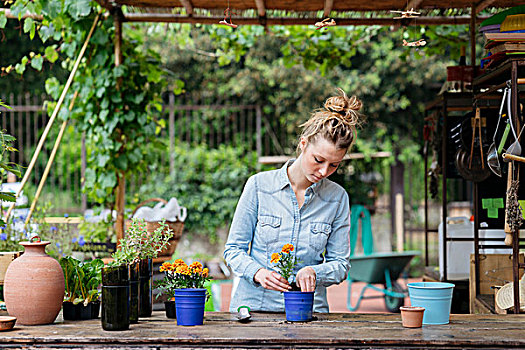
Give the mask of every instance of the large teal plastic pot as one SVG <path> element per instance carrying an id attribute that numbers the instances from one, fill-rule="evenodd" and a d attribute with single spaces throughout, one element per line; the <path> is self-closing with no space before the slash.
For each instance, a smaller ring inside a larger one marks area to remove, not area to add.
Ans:
<path id="1" fill-rule="evenodd" d="M 449 320 L 452 300 L 453 289 L 455 285 L 451 283 L 437 282 L 416 282 L 407 284 L 411 305 L 425 308 L 425 312 L 423 318 L 423 325 L 431 325 L 448 324 Z"/>
<path id="2" fill-rule="evenodd" d="M 206 298 L 206 289 L 195 289 L 188 288 L 184 289 L 176 289 L 175 292 L 176 313 L 177 325 L 184 326 L 189 326 L 202 325 L 203 323 Z"/>
<path id="3" fill-rule="evenodd" d="M 302 322 L 311 321 L 312 317 L 312 313 L 314 296 L 314 292 L 288 291 L 284 293 L 285 309 L 286 317 L 287 321 L 296 322 Z"/>

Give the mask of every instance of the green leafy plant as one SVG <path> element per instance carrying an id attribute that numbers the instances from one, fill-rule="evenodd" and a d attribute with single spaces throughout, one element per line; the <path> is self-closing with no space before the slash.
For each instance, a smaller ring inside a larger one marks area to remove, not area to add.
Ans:
<path id="1" fill-rule="evenodd" d="M 156 282 L 155 286 L 159 291 L 157 298 L 163 293 L 167 295 L 171 298 L 174 297 L 175 291 L 176 289 L 185 288 L 204 288 L 205 283 L 211 279 L 208 274 L 209 273 L 208 268 L 204 268 L 200 262 L 196 261 L 188 266 L 182 259 L 177 259 L 174 263 L 166 262 L 158 270 L 165 273 L 165 277 L 161 280 Z"/>
<path id="2" fill-rule="evenodd" d="M 120 240 L 118 248 L 112 256 L 114 260 L 114 265 L 129 264 L 144 259 L 156 258 L 159 252 L 166 248 L 173 231 L 167 225 L 164 220 L 160 222 L 159 227 L 152 232 L 147 231 L 146 222 L 142 219 L 133 218 L 124 238 Z"/>
<path id="3" fill-rule="evenodd" d="M 273 253 L 271 257 L 271 262 L 275 264 L 281 275 L 284 278 L 288 281 L 291 282 L 295 281 L 295 277 L 294 270 L 295 266 L 300 262 L 296 257 L 297 256 L 292 256 L 291 252 L 294 250 L 294 246 L 291 244 L 285 244 L 279 253 Z"/>
<path id="4" fill-rule="evenodd" d="M 64 302 L 71 302 L 74 304 L 84 303 L 85 306 L 90 302 L 99 300 L 98 286 L 102 283 L 101 273 L 104 263 L 99 259 L 92 260 L 87 262 L 82 262 L 72 257 L 62 257 L 59 261 L 63 271 L 65 280 L 65 289 Z"/>
<path id="5" fill-rule="evenodd" d="M 13 147 L 14 142 L 16 138 L 8 134 L 7 134 L 5 130 L 0 130 L 0 185 L 4 182 L 4 178 L 8 171 L 20 177 L 21 173 L 18 165 L 15 163 L 9 161 L 9 156 L 11 152 L 15 152 L 18 150 Z M 10 192 L 0 191 L 0 201 L 15 202 L 16 198 L 14 194 Z M 1 216 L 0 219 L 0 226 L 5 226 L 6 223 Z M 2 107 L 10 109 L 10 107 L 6 105 L 0 100 L 0 107 Z"/>

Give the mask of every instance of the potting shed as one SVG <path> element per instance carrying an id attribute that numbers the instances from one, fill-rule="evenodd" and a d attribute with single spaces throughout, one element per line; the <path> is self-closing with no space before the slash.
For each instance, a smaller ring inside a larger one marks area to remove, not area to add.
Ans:
<path id="1" fill-rule="evenodd" d="M 381 25 L 394 27 L 415 25 L 470 24 L 470 64 L 475 71 L 476 64 L 476 29 L 484 18 L 478 18 L 478 14 L 487 7 L 508 8 L 520 5 L 519 1 L 504 0 L 462 1 L 435 1 L 425 0 L 369 2 L 357 1 L 316 0 L 312 1 L 274 1 L 266 0 L 244 1 L 210 1 L 186 0 L 174 1 L 144 0 L 139 1 L 127 0 L 108 1 L 104 0 L 96 0 L 113 15 L 117 27 L 115 42 L 116 59 L 118 64 L 123 23 L 137 22 L 194 23 L 211 24 L 228 23 L 236 25 L 312 25 L 324 18 L 332 18 L 337 25 Z M 517 130 L 523 122 L 518 116 L 519 97 L 518 86 L 524 73 L 525 59 L 513 59 L 483 75 L 475 77 L 470 91 L 456 107 L 451 102 L 459 95 L 446 93 L 440 96 L 427 109 L 437 108 L 443 119 L 441 124 L 442 140 L 447 140 L 447 115 L 450 110 L 463 111 L 476 110 L 478 117 L 481 109 L 494 109 L 494 100 L 508 81 L 512 92 L 511 107 Z M 519 286 L 520 271 L 525 265 L 519 262 L 520 239 L 517 228 L 511 233 L 507 228 L 507 238 L 505 242 L 496 242 L 496 247 L 483 245 L 484 240 L 479 238 L 481 208 L 478 181 L 473 185 L 474 221 L 473 237 L 469 238 L 474 247 L 474 258 L 471 294 L 471 304 L 481 299 L 480 308 L 485 311 L 493 310 L 493 296 L 480 294 L 480 277 L 485 272 L 480 271 L 480 249 L 507 249 L 512 255 L 512 280 L 515 287 L 513 291 L 514 305 L 519 304 Z M 447 235 L 447 227 L 445 223 L 441 233 L 443 242 L 447 242 L 441 246 L 445 274 L 437 280 L 447 281 L 447 247 L 458 243 Z M 444 170 L 442 177 L 442 222 L 447 223 L 447 174 Z M 465 9 L 470 15 L 460 16 L 426 15 L 431 10 L 444 10 L 447 9 Z M 395 19 L 389 11 L 410 11 L 421 11 L 421 17 Z M 447 169 L 447 143 L 442 141 L 441 168 Z M 425 232 L 428 243 L 428 232 L 437 230 L 430 229 L 425 221 Z M 225 9 L 236 10 L 235 15 L 226 18 L 228 14 Z M 121 223 L 123 219 L 120 209 L 119 215 Z M 516 166 L 518 173 L 520 165 L 516 161 Z M 515 308 L 515 312 L 519 314 L 519 308 Z M 502 191 L 501 196 L 506 197 Z"/>
<path id="2" fill-rule="evenodd" d="M 429 348 L 476 348 L 489 346 L 496 348 L 525 347 L 521 331 L 523 320 L 522 315 L 452 315 L 451 325 L 410 330 L 401 328 L 398 315 L 370 316 L 351 314 L 319 315 L 315 324 L 288 324 L 274 314 L 255 314 L 250 324 L 241 326 L 231 314 L 207 313 L 205 327 L 183 330 L 156 315 L 147 323 L 141 324 L 124 335 L 116 337 L 102 331 L 98 322 L 89 321 L 75 327 L 65 324 L 18 330 L 0 335 L 0 342 L 16 347 L 41 345 L 50 348 L 69 346 L 88 346 L 92 348 L 125 347 L 155 348 L 162 347 L 184 347 L 249 348 L 258 347 L 327 348 L 348 346 L 362 348 L 373 346 L 380 348 L 422 347 Z M 485 7 L 506 8 L 521 5 L 519 1 L 504 0 L 462 1 L 412 0 L 408 1 L 382 1 L 372 2 L 337 0 L 285 1 L 256 0 L 252 1 L 220 0 L 201 1 L 197 0 L 163 1 L 158 0 L 96 1 L 108 11 L 103 14 L 113 16 L 115 23 L 115 64 L 119 66 L 121 59 L 121 38 L 126 23 L 139 22 L 192 23 L 217 24 L 222 21 L 237 25 L 312 25 L 328 17 L 334 20 L 337 25 L 385 25 L 394 27 L 416 25 L 470 25 L 471 51 L 470 65 L 476 67 L 475 50 L 476 29 L 482 19 L 477 16 Z M 486 125 L 495 126 L 497 118 L 489 122 L 490 115 L 481 113 L 483 109 L 497 110 L 502 93 L 498 91 L 509 84 L 512 92 L 510 103 L 516 129 L 520 130 L 524 122 L 518 117 L 520 92 L 518 86 L 524 76 L 525 59 L 509 59 L 497 67 L 473 79 L 470 93 L 461 92 L 461 101 L 456 101 L 459 96 L 447 92 L 427 107 L 428 115 L 435 119 L 443 140 L 447 139 L 448 113 L 472 111 L 474 115 L 471 130 L 482 127 L 482 119 L 486 117 Z M 481 222 L 487 222 L 489 228 L 501 225 L 501 221 L 483 221 L 480 217 L 486 203 L 483 199 L 506 198 L 505 189 L 496 178 L 497 185 L 471 180 L 474 209 L 473 237 L 462 240 L 447 237 L 447 207 L 448 145 L 443 141 L 441 151 L 443 207 L 442 217 L 444 225 L 440 233 L 444 242 L 472 241 L 474 254 L 473 269 L 470 275 L 475 286 L 474 297 L 480 311 L 491 311 L 489 296 L 479 293 L 480 279 L 485 272 L 480 270 L 482 249 L 506 249 L 507 255 L 512 255 L 511 263 L 514 305 L 519 305 L 519 276 L 525 265 L 519 261 L 520 245 L 519 226 L 506 230 L 504 237 L 492 239 L 497 247 L 487 246 L 485 236 L 480 240 Z M 119 182 L 120 189 L 117 204 L 117 224 L 122 237 L 124 221 L 124 190 L 126 178 L 120 177 Z M 394 19 L 390 11 L 406 11 L 411 9 L 422 12 L 421 17 Z M 440 10 L 451 9 L 470 11 L 470 15 L 460 16 L 439 15 Z M 447 281 L 447 243 L 443 246 L 444 276 L 435 280 Z M 223 16 L 225 8 L 233 9 L 238 13 L 230 18 Z M 512 162 L 514 169 L 507 172 L 512 175 L 519 172 L 520 162 Z M 427 226 L 426 234 L 439 231 Z M 487 188 L 498 192 L 482 195 Z M 520 313 L 519 307 L 515 307 L 515 313 Z M 427 11 L 437 15 L 426 15 Z"/>

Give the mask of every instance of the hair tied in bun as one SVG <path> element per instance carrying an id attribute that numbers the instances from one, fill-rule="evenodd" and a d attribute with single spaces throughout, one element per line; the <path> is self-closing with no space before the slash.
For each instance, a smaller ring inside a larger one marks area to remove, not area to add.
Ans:
<path id="1" fill-rule="evenodd" d="M 333 113 L 337 113 L 344 117 L 345 115 L 346 117 L 346 112 L 343 110 L 338 111 L 334 109 L 331 107 L 327 107 L 328 110 Z"/>

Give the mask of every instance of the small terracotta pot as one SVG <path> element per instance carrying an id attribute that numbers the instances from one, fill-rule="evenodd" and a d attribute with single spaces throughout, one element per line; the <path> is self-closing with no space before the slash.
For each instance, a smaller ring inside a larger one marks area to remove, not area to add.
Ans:
<path id="1" fill-rule="evenodd" d="M 400 307 L 402 322 L 403 327 L 412 328 L 417 328 L 422 327 L 423 316 L 424 314 L 425 308 L 421 307 L 409 306 Z"/>

